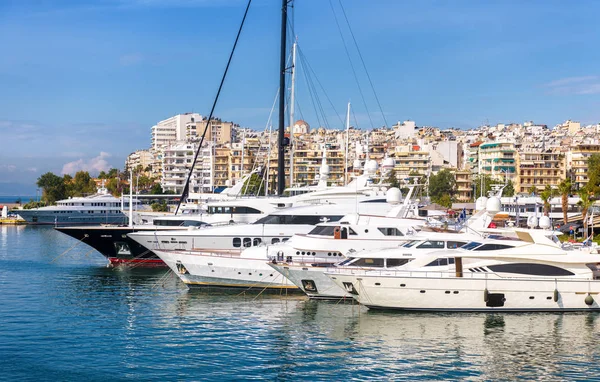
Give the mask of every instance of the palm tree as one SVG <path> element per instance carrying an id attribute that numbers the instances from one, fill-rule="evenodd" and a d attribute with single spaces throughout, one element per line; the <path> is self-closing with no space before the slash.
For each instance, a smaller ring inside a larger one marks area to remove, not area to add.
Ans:
<path id="1" fill-rule="evenodd" d="M 584 229 L 587 235 L 587 225 L 588 211 L 591 206 L 592 206 L 593 202 L 590 198 L 590 194 L 586 187 L 585 187 L 580 190 L 578 194 L 580 198 L 580 200 L 577 204 L 581 207 L 582 213 L 582 217 L 583 221 Z"/>
<path id="2" fill-rule="evenodd" d="M 562 199 L 563 220 L 563 224 L 567 224 L 568 218 L 568 197 L 572 191 L 572 184 L 570 179 L 567 178 L 558 185 L 558 189 Z"/>
<path id="3" fill-rule="evenodd" d="M 544 214 L 545 216 L 549 216 L 550 209 L 551 207 L 550 203 L 550 199 L 553 195 L 554 194 L 554 190 L 549 186 L 551 185 L 547 185 L 545 189 L 540 194 L 540 196 L 543 202 Z"/>

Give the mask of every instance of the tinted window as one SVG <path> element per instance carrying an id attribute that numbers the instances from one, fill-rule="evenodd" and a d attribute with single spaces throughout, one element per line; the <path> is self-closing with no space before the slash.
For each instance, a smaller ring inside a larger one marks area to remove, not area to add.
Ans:
<path id="1" fill-rule="evenodd" d="M 335 228 L 337 227 L 333 226 L 316 226 L 314 229 L 309 232 L 309 234 L 315 235 L 328 236 L 333 236 Z"/>
<path id="2" fill-rule="evenodd" d="M 390 228 L 386 227 L 381 227 L 377 229 L 381 232 L 386 236 L 404 236 L 398 229 L 394 227 Z"/>
<path id="3" fill-rule="evenodd" d="M 492 265 L 487 267 L 493 272 L 499 272 L 521 274 L 540 276 L 571 276 L 573 273 L 565 269 L 549 265 L 542 264 L 522 263 L 515 263 L 511 264 L 506 264 Z"/>
<path id="4" fill-rule="evenodd" d="M 259 238 L 254 238 L 253 241 L 253 246 L 257 246 L 263 241 Z"/>
<path id="5" fill-rule="evenodd" d="M 442 241 L 427 241 L 417 246 L 417 248 L 424 249 L 443 249 L 444 247 L 444 242 Z"/>
<path id="6" fill-rule="evenodd" d="M 325 221 L 338 221 L 344 216 L 342 215 L 321 216 L 317 215 L 270 215 L 256 221 L 254 224 L 286 224 L 309 225 L 315 225 L 321 223 Z"/>
<path id="7" fill-rule="evenodd" d="M 407 242 L 407 243 L 403 245 L 403 247 L 408 248 L 412 247 L 420 241 L 416 240 L 412 240 L 414 241 Z"/>
<path id="8" fill-rule="evenodd" d="M 389 268 L 393 267 L 397 267 L 405 264 L 409 262 L 412 259 L 387 259 L 386 261 L 387 265 L 385 265 Z"/>
<path id="9" fill-rule="evenodd" d="M 246 247 L 250 247 L 251 245 L 251 239 L 249 238 L 243 238 L 243 246 Z"/>
<path id="10" fill-rule="evenodd" d="M 368 258 L 363 258 L 359 259 L 355 262 L 349 265 L 353 266 L 364 267 L 384 267 L 384 259 L 380 258 L 374 258 L 376 259 Z"/>
<path id="11" fill-rule="evenodd" d="M 272 238 L 271 243 L 272 244 L 274 244 L 280 242 L 280 239 L 278 238 Z"/>
<path id="12" fill-rule="evenodd" d="M 443 266 L 448 265 L 448 259 L 446 258 L 439 258 L 435 260 L 426 265 L 426 267 L 433 266 Z"/>
<path id="13" fill-rule="evenodd" d="M 484 244 L 484 245 L 473 250 L 478 251 L 480 251 L 497 250 L 509 248 L 513 248 L 514 247 L 510 245 L 498 244 Z"/>
<path id="14" fill-rule="evenodd" d="M 241 238 L 233 238 L 233 247 L 241 247 Z"/>
<path id="15" fill-rule="evenodd" d="M 461 247 L 466 244 L 466 242 L 452 241 L 448 241 L 447 244 L 447 248 L 450 249 L 455 249 Z"/>
<path id="16" fill-rule="evenodd" d="M 472 250 L 472 249 L 477 247 L 481 245 L 481 243 L 475 242 L 471 242 L 460 248 L 467 250 Z"/>

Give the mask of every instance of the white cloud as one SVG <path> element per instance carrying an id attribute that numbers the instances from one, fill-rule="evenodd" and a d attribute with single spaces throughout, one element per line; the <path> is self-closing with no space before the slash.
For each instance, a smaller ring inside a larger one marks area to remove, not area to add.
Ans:
<path id="1" fill-rule="evenodd" d="M 108 171 L 111 167 L 106 159 L 110 157 L 111 155 L 105 152 L 101 152 L 99 156 L 86 160 L 82 158 L 75 161 L 69 162 L 63 165 L 62 174 L 67 174 L 74 175 L 78 171 L 87 171 L 93 174 L 99 173 L 101 171 Z"/>
<path id="2" fill-rule="evenodd" d="M 568 77 L 552 81 L 542 86 L 548 90 L 548 94 L 559 95 L 581 95 L 600 94 L 600 76 L 577 76 L 573 77 Z"/>
<path id="3" fill-rule="evenodd" d="M 16 166 L 14 165 L 0 165 L 0 172 L 14 172 L 16 170 Z"/>

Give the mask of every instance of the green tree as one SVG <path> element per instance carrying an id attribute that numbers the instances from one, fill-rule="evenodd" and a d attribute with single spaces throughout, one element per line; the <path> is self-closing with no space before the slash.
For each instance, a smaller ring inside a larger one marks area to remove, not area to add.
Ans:
<path id="1" fill-rule="evenodd" d="M 262 178 L 260 174 L 254 172 L 246 181 L 242 189 L 243 195 L 260 195 L 264 194 L 265 183 Z"/>
<path id="2" fill-rule="evenodd" d="M 390 188 L 396 187 L 397 188 L 401 188 L 400 183 L 397 177 L 396 171 L 393 168 L 388 177 L 385 181 L 385 183 L 388 183 Z"/>
<path id="3" fill-rule="evenodd" d="M 168 212 L 169 210 L 169 208 L 165 200 L 161 200 L 160 202 L 156 202 L 151 204 L 152 211 L 157 212 Z"/>
<path id="4" fill-rule="evenodd" d="M 74 196 L 81 196 L 89 194 L 92 194 L 96 192 L 96 184 L 91 177 L 87 171 L 78 171 L 73 179 L 73 188 Z"/>
<path id="5" fill-rule="evenodd" d="M 514 185 L 512 181 L 513 180 L 509 180 L 503 190 L 503 196 L 511 197 L 514 196 L 515 192 Z"/>
<path id="6" fill-rule="evenodd" d="M 473 181 L 474 189 L 474 197 L 475 201 L 479 196 L 487 196 L 492 189 L 492 185 L 503 184 L 505 183 L 501 180 L 497 179 L 493 179 L 490 175 L 481 175 L 481 174 L 474 177 Z M 503 191 L 503 195 L 505 195 L 505 191 Z M 511 186 L 512 188 L 512 182 L 510 182 Z M 483 188 L 481 187 L 483 182 Z M 513 189 L 513 195 L 514 193 L 514 187 Z"/>
<path id="7" fill-rule="evenodd" d="M 114 168 L 111 168 L 107 174 L 107 178 L 116 178 L 118 175 L 118 170 Z"/>
<path id="8" fill-rule="evenodd" d="M 532 195 L 536 195 L 538 193 L 537 188 L 536 186 L 532 186 L 528 189 L 528 193 Z"/>
<path id="9" fill-rule="evenodd" d="M 117 197 L 121 197 L 121 191 L 120 180 L 117 178 L 111 178 L 106 182 L 105 186 L 110 193 Z"/>
<path id="10" fill-rule="evenodd" d="M 584 229 L 587 235 L 588 217 L 588 211 L 593 203 L 590 197 L 590 191 L 585 187 L 580 189 L 578 193 L 580 200 L 578 203 L 581 209 L 582 217 L 583 221 Z"/>
<path id="11" fill-rule="evenodd" d="M 443 196 L 446 195 L 451 199 L 456 191 L 456 182 L 454 176 L 449 170 L 445 169 L 440 171 L 435 175 L 429 177 L 429 194 L 432 201 L 441 204 L 440 201 Z"/>
<path id="12" fill-rule="evenodd" d="M 98 176 L 99 179 L 106 179 L 108 178 L 108 174 L 104 171 L 100 171 L 99 175 Z"/>
<path id="13" fill-rule="evenodd" d="M 568 221 L 568 197 L 572 192 L 573 188 L 571 180 L 569 178 L 565 178 L 558 186 L 558 190 L 561 196 L 562 207 L 563 215 L 563 224 L 566 224 Z"/>
<path id="14" fill-rule="evenodd" d="M 587 172 L 588 182 L 586 186 L 587 190 L 593 194 L 596 198 L 600 197 L 600 154 L 593 154 L 588 158 L 587 165 Z"/>
<path id="15" fill-rule="evenodd" d="M 43 193 L 42 198 L 47 204 L 54 204 L 58 200 L 64 199 L 67 197 L 65 185 L 62 177 L 56 175 L 51 172 L 47 172 L 39 177 L 37 181 L 37 186 L 43 189 Z"/>
<path id="16" fill-rule="evenodd" d="M 447 208 L 451 208 L 452 206 L 452 199 L 450 195 L 448 194 L 443 194 L 437 201 L 438 204 Z"/>
<path id="17" fill-rule="evenodd" d="M 150 192 L 150 194 L 156 195 L 163 194 L 163 190 L 160 183 L 156 183 L 151 187 Z"/>
<path id="18" fill-rule="evenodd" d="M 554 192 L 550 185 L 546 185 L 546 188 L 540 194 L 543 204 L 544 216 L 549 216 L 550 211 L 551 207 L 550 200 L 553 196 Z"/>

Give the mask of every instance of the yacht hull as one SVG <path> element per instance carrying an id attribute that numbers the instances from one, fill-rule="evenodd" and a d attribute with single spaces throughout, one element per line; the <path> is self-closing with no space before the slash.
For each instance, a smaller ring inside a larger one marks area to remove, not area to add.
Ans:
<path id="1" fill-rule="evenodd" d="M 266 259 L 247 259 L 234 254 L 221 254 L 197 252 L 155 250 L 156 254 L 171 268 L 188 287 L 203 287 L 234 288 L 248 290 L 274 290 L 301 293 L 301 290 L 280 274 L 268 266 Z"/>
<path id="2" fill-rule="evenodd" d="M 82 211 L 76 210 L 69 213 L 56 213 L 53 211 L 46 211 L 39 209 L 31 209 L 29 210 L 19 210 L 15 212 L 30 224 L 35 225 L 60 225 L 64 226 L 69 225 L 89 225 L 112 224 L 122 224 L 127 222 L 127 218 L 122 212 L 112 212 L 104 214 L 99 213 L 95 214 L 89 214 L 88 211 Z"/>
<path id="3" fill-rule="evenodd" d="M 283 263 L 276 263 L 278 264 L 269 263 L 270 266 L 289 280 L 306 294 L 310 299 L 335 299 L 352 298 L 352 295 L 334 283 L 332 279 L 325 274 L 325 271 L 331 268 L 326 267 L 315 267 L 308 265 L 295 265 Z"/>
<path id="4" fill-rule="evenodd" d="M 350 293 L 362 304 L 373 309 L 386 309 L 432 311 L 486 312 L 493 311 L 524 312 L 547 312 L 600 310 L 600 281 L 584 279 L 571 279 L 563 278 L 541 280 L 532 278 L 487 278 L 472 276 L 461 278 L 454 277 L 416 276 L 408 276 L 409 272 L 404 272 L 407 276 L 389 276 L 328 274 L 336 284 Z"/>
<path id="5" fill-rule="evenodd" d="M 72 237 L 95 249 L 108 259 L 110 265 L 116 266 L 121 265 L 131 265 L 147 267 L 166 267 L 167 265 L 152 251 L 146 248 L 127 236 L 128 233 L 134 232 L 134 228 L 124 227 L 116 227 L 55 227 L 56 230 Z M 149 229 L 156 230 L 156 228 L 150 228 Z"/>

